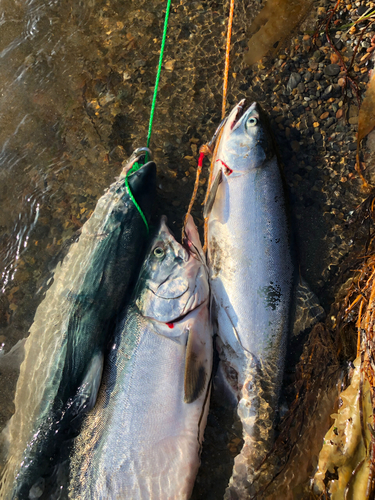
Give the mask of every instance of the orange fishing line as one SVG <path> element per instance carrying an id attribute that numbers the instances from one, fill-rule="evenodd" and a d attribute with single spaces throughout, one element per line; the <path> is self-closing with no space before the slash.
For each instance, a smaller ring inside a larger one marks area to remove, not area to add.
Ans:
<path id="1" fill-rule="evenodd" d="M 225 65 L 224 75 L 223 88 L 222 116 L 222 119 L 224 119 L 225 115 L 226 102 L 227 96 L 228 79 L 229 71 L 229 62 L 230 56 L 231 38 L 233 21 L 234 9 L 234 0 L 231 0 L 230 7 L 229 17 L 228 21 L 227 40 L 226 46 Z"/>
<path id="2" fill-rule="evenodd" d="M 225 116 L 225 112 L 227 96 L 228 83 L 231 41 L 232 28 L 234 12 L 234 0 L 230 0 L 230 8 L 228 22 L 226 45 L 225 64 L 223 82 L 222 120 Z M 196 178 L 193 192 L 185 218 L 182 231 L 182 241 L 185 236 L 185 230 L 186 224 L 196 198 L 197 191 L 199 186 L 199 180 L 202 169 L 204 156 L 210 153 L 209 149 L 206 144 L 201 146 L 200 151 L 196 175 Z M 212 180 L 213 165 L 211 161 L 210 171 L 205 200 L 206 203 Z M 205 219 L 204 230 L 204 245 L 203 250 L 206 251 L 207 241 L 207 222 Z M 216 143 L 217 145 L 220 140 L 220 135 Z"/>

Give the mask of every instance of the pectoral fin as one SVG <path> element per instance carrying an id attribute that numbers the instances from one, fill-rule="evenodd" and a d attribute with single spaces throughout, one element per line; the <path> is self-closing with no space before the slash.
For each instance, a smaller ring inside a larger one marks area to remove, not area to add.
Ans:
<path id="1" fill-rule="evenodd" d="M 220 168 L 213 182 L 206 202 L 204 207 L 203 214 L 204 218 L 208 217 L 212 209 L 216 196 L 217 191 L 220 184 L 222 180 L 222 169 Z"/>
<path id="2" fill-rule="evenodd" d="M 295 307 L 293 327 L 293 335 L 295 336 L 309 328 L 319 321 L 324 318 L 325 314 L 324 310 L 321 306 L 316 296 L 307 283 L 303 278 L 300 278 L 295 291 Z"/>
<path id="3" fill-rule="evenodd" d="M 205 356 L 205 348 L 201 341 L 197 332 L 193 326 L 189 331 L 186 351 L 184 385 L 184 403 L 193 403 L 202 394 L 205 389 L 208 375 L 207 370 L 207 360 Z"/>

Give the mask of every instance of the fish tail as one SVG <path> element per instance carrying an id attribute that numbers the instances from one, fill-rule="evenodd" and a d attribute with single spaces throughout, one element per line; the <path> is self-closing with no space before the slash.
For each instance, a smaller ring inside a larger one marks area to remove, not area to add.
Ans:
<path id="1" fill-rule="evenodd" d="M 274 426 L 275 412 L 278 396 L 272 375 L 275 371 L 270 367 L 259 366 L 252 368 L 242 388 L 242 396 L 239 402 L 237 411 L 242 423 L 244 444 L 239 455 L 235 456 L 233 471 L 223 500 L 248 500 L 258 495 L 271 482 L 273 475 L 273 467 L 266 460 L 271 452 L 274 440 Z"/>

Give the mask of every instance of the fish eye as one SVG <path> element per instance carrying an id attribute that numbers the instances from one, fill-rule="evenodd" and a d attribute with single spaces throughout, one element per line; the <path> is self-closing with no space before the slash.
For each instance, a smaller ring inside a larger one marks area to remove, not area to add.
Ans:
<path id="1" fill-rule="evenodd" d="M 164 249 L 161 247 L 156 247 L 153 252 L 154 254 L 157 258 L 161 258 L 164 257 L 165 253 Z"/>
<path id="2" fill-rule="evenodd" d="M 254 116 L 250 117 L 247 121 L 247 126 L 252 127 L 256 126 L 258 122 L 258 119 L 255 117 Z"/>

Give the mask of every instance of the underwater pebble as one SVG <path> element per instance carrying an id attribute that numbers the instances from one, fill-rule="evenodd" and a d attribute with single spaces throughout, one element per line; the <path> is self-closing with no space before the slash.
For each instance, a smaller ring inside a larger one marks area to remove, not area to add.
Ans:
<path id="1" fill-rule="evenodd" d="M 336 64 L 331 64 L 327 66 L 326 66 L 324 70 L 324 73 L 328 76 L 334 76 L 338 75 L 340 71 L 340 67 Z"/>
<path id="2" fill-rule="evenodd" d="M 290 76 L 287 85 L 287 90 L 291 91 L 296 88 L 298 84 L 301 80 L 301 75 L 298 73 L 293 72 Z"/>

